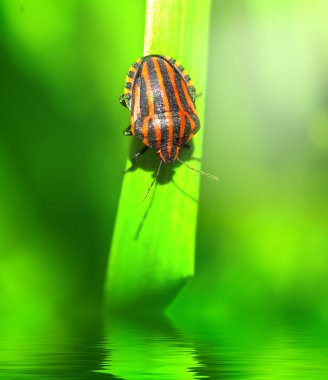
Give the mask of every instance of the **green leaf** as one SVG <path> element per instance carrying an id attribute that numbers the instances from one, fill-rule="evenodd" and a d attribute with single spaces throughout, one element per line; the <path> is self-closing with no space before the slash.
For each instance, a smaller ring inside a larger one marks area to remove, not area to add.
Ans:
<path id="1" fill-rule="evenodd" d="M 132 308 L 137 305 L 141 312 L 162 310 L 173 298 L 188 278 L 194 274 L 195 233 L 196 229 L 200 178 L 199 174 L 178 163 L 171 166 L 164 165 L 157 182 L 144 202 L 143 198 L 155 174 L 160 161 L 156 152 L 147 152 L 138 162 L 137 170 L 125 173 L 111 248 L 107 277 L 106 300 L 111 309 Z M 193 158 L 189 164 L 199 170 L 202 148 L 202 140 L 206 77 L 210 0 L 148 0 L 147 5 L 144 55 L 151 54 L 169 55 L 175 58 L 188 70 L 198 92 L 202 94 L 197 100 L 197 108 L 200 115 L 202 129 L 193 139 L 193 151 L 181 153 L 181 158 L 187 160 Z M 134 141 L 132 149 L 137 150 L 137 143 Z M 127 163 L 127 168 L 131 166 L 130 159 Z"/>

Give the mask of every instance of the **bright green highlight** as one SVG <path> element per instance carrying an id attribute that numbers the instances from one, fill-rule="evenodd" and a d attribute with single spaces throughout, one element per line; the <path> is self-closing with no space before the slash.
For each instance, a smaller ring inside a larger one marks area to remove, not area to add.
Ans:
<path id="1" fill-rule="evenodd" d="M 126 307 L 138 304 L 139 311 L 146 309 L 161 309 L 169 303 L 188 277 L 194 274 L 195 239 L 200 178 L 198 174 L 183 166 L 174 165 L 162 169 L 162 175 L 145 202 L 142 200 L 160 161 L 156 154 L 147 153 L 147 157 L 140 159 L 140 168 L 125 175 L 123 184 L 110 254 L 107 284 L 107 299 L 111 307 Z M 199 110 L 202 126 L 204 121 L 204 106 L 207 63 L 207 53 L 210 1 L 190 1 L 158 0 L 147 2 L 147 9 L 144 54 L 160 54 L 172 56 L 178 60 L 187 68 L 198 90 L 204 94 L 197 101 L 197 109 Z M 195 148 L 192 154 L 195 158 L 201 159 L 202 133 L 198 133 L 194 139 Z M 199 168 L 198 160 L 192 160 L 192 166 Z M 143 162 L 149 162 L 146 171 Z M 127 168 L 132 164 L 128 161 Z"/>

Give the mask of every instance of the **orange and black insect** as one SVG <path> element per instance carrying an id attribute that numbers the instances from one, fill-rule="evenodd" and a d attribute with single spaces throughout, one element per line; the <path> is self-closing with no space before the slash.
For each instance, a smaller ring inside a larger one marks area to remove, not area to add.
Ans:
<path id="1" fill-rule="evenodd" d="M 195 106 L 196 90 L 186 70 L 172 57 L 158 55 L 149 55 L 139 59 L 131 65 L 126 78 L 124 91 L 119 100 L 121 104 L 130 110 L 130 126 L 123 132 L 127 136 L 134 136 L 143 142 L 145 147 L 134 155 L 133 162 L 142 154 L 150 148 L 155 149 L 159 155 L 161 160 L 156 176 L 151 185 L 152 186 L 157 177 L 162 163 L 170 164 L 177 160 L 182 162 L 178 157 L 180 150 L 200 129 L 200 120 Z"/>

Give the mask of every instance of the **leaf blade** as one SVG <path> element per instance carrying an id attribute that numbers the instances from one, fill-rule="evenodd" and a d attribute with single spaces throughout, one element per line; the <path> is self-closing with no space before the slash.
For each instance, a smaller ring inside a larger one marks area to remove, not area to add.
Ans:
<path id="1" fill-rule="evenodd" d="M 148 171 L 140 169 L 127 173 L 124 178 L 110 254 L 106 288 L 106 300 L 111 308 L 116 309 L 138 306 L 144 310 L 161 310 L 169 303 L 188 278 L 194 274 L 194 257 L 200 176 L 183 166 L 175 164 L 172 168 L 168 167 L 164 168 L 155 187 L 149 195 L 145 203 L 141 201 L 152 179 Z M 147 7 L 144 55 L 157 54 L 172 56 L 180 61 L 188 70 L 196 86 L 204 95 L 206 79 L 208 30 L 209 22 L 210 0 L 200 1 L 184 0 L 180 1 L 168 0 L 148 0 Z M 194 156 L 201 159 L 202 129 L 194 138 Z M 155 155 L 147 153 L 148 157 L 143 161 L 148 163 L 145 167 L 158 167 L 159 158 Z M 203 127 L 205 96 L 197 100 L 197 107 Z M 199 163 L 195 160 L 192 165 L 199 170 Z"/>

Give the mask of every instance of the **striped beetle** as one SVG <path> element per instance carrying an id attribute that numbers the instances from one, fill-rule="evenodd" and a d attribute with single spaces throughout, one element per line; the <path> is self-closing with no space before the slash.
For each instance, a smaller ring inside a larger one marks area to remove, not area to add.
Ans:
<path id="1" fill-rule="evenodd" d="M 190 139 L 200 130 L 200 120 L 195 106 L 196 90 L 189 75 L 179 62 L 169 56 L 155 55 L 149 55 L 138 59 L 132 64 L 126 77 L 124 91 L 119 100 L 121 104 L 130 110 L 130 126 L 123 132 L 127 136 L 134 136 L 143 142 L 145 146 L 133 156 L 132 160 L 134 164 L 138 157 L 150 148 L 155 149 L 159 155 L 161 160 L 156 174 L 144 198 L 145 199 L 158 176 L 162 162 L 170 164 L 177 160 L 191 169 L 215 179 L 216 177 L 190 167 L 178 158 L 181 147 L 187 144 Z"/>

